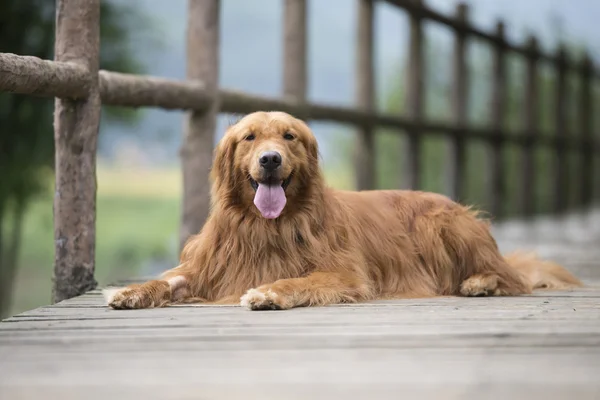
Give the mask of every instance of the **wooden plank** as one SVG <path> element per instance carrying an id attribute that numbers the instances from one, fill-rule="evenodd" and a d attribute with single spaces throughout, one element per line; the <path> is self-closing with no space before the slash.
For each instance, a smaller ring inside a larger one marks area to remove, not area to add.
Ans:
<path id="1" fill-rule="evenodd" d="M 180 317 L 179 310 L 173 310 L 173 316 L 153 319 L 134 319 L 58 320 L 32 320 L 5 324 L 9 327 L 1 330 L 0 345 L 14 344 L 47 344 L 51 347 L 67 341 L 107 343 L 107 336 L 113 341 L 129 338 L 140 339 L 144 337 L 153 342 L 179 338 L 194 338 L 211 341 L 234 341 L 251 342 L 274 336 L 268 342 L 284 344 L 290 347 L 298 347 L 300 342 L 320 337 L 343 337 L 350 341 L 359 341 L 364 346 L 372 346 L 369 340 L 394 342 L 393 346 L 404 346 L 402 341 L 411 339 L 414 345 L 426 335 L 428 345 L 444 346 L 445 342 L 452 341 L 467 347 L 480 347 L 494 343 L 506 346 L 547 346 L 547 340 L 564 345 L 578 346 L 583 344 L 582 339 L 588 339 L 588 345 L 598 342 L 598 323 L 590 313 L 570 311 L 574 315 L 583 315 L 578 317 L 563 316 L 544 319 L 541 314 L 538 318 L 523 316 L 519 320 L 508 317 L 496 319 L 491 312 L 487 318 L 443 320 L 437 325 L 433 319 L 414 322 L 408 317 L 392 321 L 379 317 L 371 325 L 357 324 L 348 318 L 337 323 L 337 315 L 327 314 L 336 318 L 335 326 L 325 321 L 299 327 L 293 325 L 306 323 L 306 319 L 297 318 L 285 319 L 285 326 L 272 321 L 259 323 L 231 312 L 218 318 L 207 313 L 205 309 L 196 309 L 194 314 L 190 313 L 187 317 Z M 226 322 L 233 316 L 240 317 L 244 323 L 232 326 Z M 483 332 L 476 324 L 483 324 L 492 327 L 491 331 Z M 207 317 L 206 325 L 192 320 Z M 581 325 L 574 329 L 564 326 L 569 323 Z M 338 311 L 338 315 L 352 310 Z M 360 318 L 366 318 L 362 312 Z M 347 332 L 351 327 L 352 333 Z M 372 338 L 365 341 L 365 337 Z"/>
<path id="2" fill-rule="evenodd" d="M 498 348 L 526 354 L 542 348 L 550 352 L 556 349 L 576 351 L 582 349 L 597 350 L 600 345 L 600 336 L 598 332 L 574 334 L 536 332 L 529 334 L 516 334 L 500 333 L 484 335 L 471 332 L 456 333 L 450 325 L 448 335 L 439 336 L 426 331 L 412 330 L 410 334 L 379 333 L 369 334 L 361 331 L 352 335 L 329 332 L 317 335 L 301 331 L 294 335 L 274 329 L 272 334 L 257 334 L 255 330 L 242 331 L 237 334 L 194 332 L 195 328 L 181 329 L 177 326 L 161 329 L 150 326 L 145 329 L 136 330 L 124 328 L 89 330 L 88 337 L 79 332 L 67 332 L 62 336 L 56 332 L 46 332 L 43 339 L 34 337 L 30 334 L 22 338 L 0 338 L 0 346 L 4 346 L 3 356 L 24 363 L 38 359 L 83 354 L 91 358 L 111 353 L 116 361 L 140 354 L 157 359 L 178 358 L 182 352 L 234 352 L 251 350 L 263 350 L 273 352 L 304 350 L 343 350 L 374 349 L 405 350 L 437 350 L 441 353 L 458 349 L 469 351 L 488 351 Z"/>
<path id="3" fill-rule="evenodd" d="M 375 111 L 374 53 L 374 0 L 358 0 L 358 25 L 356 41 L 356 104 L 358 109 L 371 113 Z M 354 158 L 356 185 L 356 190 L 368 190 L 375 189 L 376 176 L 375 171 L 375 148 L 374 125 L 365 124 L 359 127 L 356 138 Z"/>
<path id="4" fill-rule="evenodd" d="M 65 329 L 65 322 L 79 323 L 86 319 L 91 326 L 115 323 L 133 327 L 137 324 L 154 324 L 153 320 L 179 324 L 183 321 L 189 326 L 209 326 L 211 321 L 228 326 L 251 326 L 256 324 L 271 323 L 290 325 L 296 329 L 298 324 L 305 326 L 331 326 L 330 316 L 336 316 L 335 325 L 371 326 L 377 328 L 381 323 L 419 326 L 433 322 L 453 324 L 458 321 L 494 320 L 504 323 L 524 323 L 531 324 L 535 321 L 544 322 L 548 320 L 571 318 L 590 319 L 592 324 L 600 323 L 600 301 L 600 286 L 596 284 L 587 287 L 557 292 L 540 291 L 531 296 L 484 298 L 470 298 L 450 297 L 380 301 L 357 304 L 336 305 L 327 307 L 297 309 L 290 312 L 253 313 L 237 306 L 181 306 L 149 310 L 116 311 L 108 308 L 100 296 L 91 296 L 96 307 L 91 309 L 88 303 L 75 308 L 42 307 L 8 319 L 0 327 L 0 331 L 20 330 L 36 326 L 40 329 Z M 234 316 L 229 322 L 220 319 Z M 196 319 L 200 315 L 204 317 L 200 320 Z M 566 326 L 571 330 L 577 328 Z"/>
<path id="5" fill-rule="evenodd" d="M 505 181 L 504 154 L 504 143 L 499 134 L 498 139 L 490 142 L 490 165 L 489 169 L 490 179 L 489 194 L 488 199 L 493 217 L 501 219 L 504 215 L 504 208 L 507 198 Z M 506 63 L 505 49 L 503 44 L 495 46 L 494 52 L 493 76 L 492 85 L 492 96 L 491 125 L 498 133 L 506 131 Z M 504 43 L 505 37 L 505 27 L 503 21 L 498 21 L 496 34 L 502 43 Z"/>
<path id="6" fill-rule="evenodd" d="M 422 129 L 418 128 L 423 116 L 424 92 L 424 36 L 421 18 L 415 15 L 410 15 L 409 45 L 407 58 L 406 89 L 406 106 L 405 104 L 406 117 L 418 125 L 407 131 L 408 145 L 402 148 L 405 161 L 404 170 L 401 179 L 400 187 L 408 189 L 419 189 L 421 177 L 421 155 L 422 139 L 421 135 Z M 424 7 L 424 0 L 411 0 L 416 7 Z"/>
<path id="7" fill-rule="evenodd" d="M 24 356 L 21 361 L 12 356 L 6 360 L 12 362 L 0 378 L 0 390 L 43 387 L 47 389 L 46 398 L 66 387 L 73 393 L 90 392 L 90 385 L 101 385 L 116 388 L 137 388 L 138 392 L 132 398 L 139 398 L 140 394 L 151 396 L 157 388 L 172 388 L 172 394 L 161 392 L 169 398 L 181 388 L 186 388 L 196 395 L 206 395 L 205 387 L 222 390 L 213 392 L 216 398 L 228 398 L 232 388 L 245 389 L 247 395 L 243 398 L 257 398 L 256 392 L 267 398 L 289 398 L 298 386 L 323 388 L 325 397 L 315 393 L 309 398 L 359 398 L 350 391 L 347 397 L 339 397 L 334 388 L 339 386 L 371 390 L 368 397 L 375 396 L 379 387 L 396 388 L 395 397 L 389 390 L 387 398 L 394 398 L 405 388 L 423 391 L 447 389 L 443 398 L 468 398 L 476 394 L 481 395 L 481 386 L 485 385 L 486 398 L 497 398 L 503 392 L 501 388 L 512 390 L 516 398 L 527 398 L 532 393 L 544 393 L 552 397 L 553 392 L 564 393 L 577 387 L 588 398 L 598 393 L 597 375 L 600 352 L 596 349 L 556 349 L 550 352 L 546 349 L 523 354 L 505 349 L 477 350 L 454 349 L 441 352 L 437 349 L 383 349 L 304 349 L 292 351 L 266 351 L 262 349 L 241 351 L 176 352 L 177 357 L 168 357 L 169 353 L 155 354 L 151 351 L 116 359 L 113 353 L 97 354 L 92 362 L 85 362 L 85 356 L 66 354 L 60 366 L 54 366 L 51 357 L 41 357 L 33 366 Z M 579 363 L 573 363 L 575 357 Z"/>
<path id="8" fill-rule="evenodd" d="M 452 112 L 454 124 L 460 129 L 464 129 L 467 124 L 468 96 L 468 70 L 466 62 L 467 44 L 467 39 L 464 33 L 460 31 L 455 31 L 455 35 L 454 56 L 452 102 Z M 466 156 L 466 144 L 463 135 L 458 135 L 449 139 L 449 148 L 446 168 L 447 174 L 447 195 L 454 200 L 460 202 L 465 200 L 463 196 L 465 192 L 465 179 L 464 179 Z M 456 10 L 456 21 L 464 24 L 468 24 L 468 6 L 464 3 L 458 3 Z"/>
<path id="9" fill-rule="evenodd" d="M 93 78 L 90 82 L 87 97 L 79 100 L 57 98 L 55 102 L 54 124 L 55 132 L 55 171 L 54 226 L 55 252 L 54 279 L 52 298 L 56 302 L 79 295 L 97 287 L 94 277 L 95 261 L 96 209 L 96 152 L 101 106 L 97 79 Z M 91 77 L 97 77 L 99 65 L 99 30 L 100 0 L 58 0 L 56 11 L 56 31 L 55 60 L 61 62 L 71 62 L 85 68 Z"/>
<path id="10" fill-rule="evenodd" d="M 6 319 L 0 328 L 0 332 L 33 328 L 61 330 L 82 321 L 89 321 L 88 326 L 109 326 L 107 324 L 140 324 L 151 324 L 153 320 L 173 320 L 184 321 L 188 324 L 205 326 L 215 318 L 228 318 L 235 315 L 238 320 L 225 325 L 270 323 L 275 319 L 278 323 L 312 325 L 332 325 L 326 318 L 336 316 L 335 325 L 349 324 L 369 326 L 385 321 L 390 324 L 407 324 L 417 326 L 434 322 L 453 324 L 457 321 L 482 321 L 497 320 L 506 323 L 525 321 L 529 324 L 536 321 L 542 324 L 549 320 L 576 319 L 597 319 L 599 296 L 563 297 L 561 302 L 555 301 L 544 303 L 540 300 L 529 298 L 525 301 L 505 302 L 498 304 L 472 304 L 468 301 L 458 301 L 453 304 L 438 305 L 432 304 L 412 305 L 400 299 L 389 303 L 380 302 L 363 305 L 324 308 L 317 311 L 294 311 L 292 315 L 281 317 L 252 315 L 239 307 L 214 307 L 200 306 L 172 307 L 149 311 L 145 310 L 121 312 L 116 312 L 105 307 L 55 310 L 43 313 L 42 310 Z M 207 319 L 195 320 L 200 315 Z M 428 314 L 418 315 L 424 312 Z"/>
<path id="11" fill-rule="evenodd" d="M 186 125 L 181 152 L 183 179 L 183 199 L 179 239 L 181 250 L 190 235 L 198 234 L 208 215 L 210 203 L 210 190 L 209 173 L 212 163 L 212 156 L 217 115 L 219 110 L 219 104 L 217 100 L 219 73 L 219 52 L 220 0 L 188 0 L 187 55 L 187 79 L 192 80 L 197 80 L 204 83 L 206 90 L 213 102 L 205 111 L 190 111 L 186 117 Z"/>
<path id="12" fill-rule="evenodd" d="M 216 398 L 235 398 L 236 394 L 246 393 L 246 399 L 259 394 L 261 398 L 293 398 L 297 385 L 319 387 L 319 394 L 328 398 L 359 398 L 355 394 L 385 388 L 378 397 L 396 398 L 398 392 L 440 397 L 436 390 L 444 390 L 444 398 L 459 398 L 485 384 L 487 398 L 498 398 L 509 391 L 512 398 L 528 398 L 532 393 L 550 398 L 557 393 L 578 393 L 580 398 L 594 398 L 600 388 L 597 378 L 600 368 L 600 282 L 593 282 L 584 288 L 558 292 L 539 292 L 531 296 L 486 298 L 449 297 L 382 301 L 299 309 L 277 312 L 253 312 L 237 306 L 183 306 L 146 310 L 117 311 L 107 308 L 99 290 L 58 304 L 29 311 L 0 324 L 0 397 L 36 398 L 43 388 L 46 399 L 68 394 L 82 396 L 93 388 L 91 398 L 107 386 L 118 391 L 120 398 L 185 398 L 180 392 L 206 395 L 213 389 Z M 336 392 L 339 386 L 355 388 L 347 393 Z M 553 390 L 546 392 L 549 380 Z M 454 396 L 448 388 L 457 388 Z"/>
<path id="13" fill-rule="evenodd" d="M 299 383 L 262 382 L 255 384 L 230 385 L 225 383 L 203 382 L 194 383 L 191 379 L 184 383 L 179 383 L 171 388 L 163 383 L 145 382 L 153 390 L 144 396 L 145 399 L 196 399 L 200 392 L 205 399 L 251 400 L 255 399 L 266 400 L 282 398 L 293 400 L 312 398 L 319 399 L 363 399 L 367 398 L 388 399 L 397 399 L 400 391 L 405 398 L 426 399 L 465 399 L 481 396 L 481 386 L 476 384 L 435 386 L 431 387 L 423 384 L 379 382 L 375 385 L 368 385 L 346 381 L 336 385 L 329 385 L 320 381 L 310 385 Z M 89 400 L 103 400 L 107 398 L 136 399 L 140 390 L 126 383 L 115 386 L 98 384 L 72 387 L 68 389 L 49 384 L 39 384 L 21 389 L 8 389 L 0 392 L 3 398 L 47 398 L 49 393 L 63 400 L 78 400 L 84 397 Z M 530 399 L 561 400 L 572 397 L 583 400 L 597 399 L 596 385 L 590 384 L 566 384 L 558 388 L 554 385 L 540 386 L 520 382 L 510 386 L 495 384 L 485 384 L 485 399 Z"/>

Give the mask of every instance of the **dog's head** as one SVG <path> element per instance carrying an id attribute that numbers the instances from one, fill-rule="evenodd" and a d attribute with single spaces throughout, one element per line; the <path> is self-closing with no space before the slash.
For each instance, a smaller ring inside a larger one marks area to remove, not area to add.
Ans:
<path id="1" fill-rule="evenodd" d="M 321 184 L 315 180 L 320 179 L 317 141 L 308 126 L 302 121 L 282 112 L 256 112 L 246 116 L 229 128 L 215 150 L 215 158 L 212 171 L 213 185 L 213 202 L 220 202 L 230 206 L 247 206 L 269 220 L 280 216 L 286 206 L 295 201 L 300 201 L 309 194 L 311 184 Z"/>

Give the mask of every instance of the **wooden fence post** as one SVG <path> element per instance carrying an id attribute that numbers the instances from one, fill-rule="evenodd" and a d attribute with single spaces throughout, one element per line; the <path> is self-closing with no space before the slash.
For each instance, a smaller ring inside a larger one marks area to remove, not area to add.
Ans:
<path id="1" fill-rule="evenodd" d="M 408 56 L 407 60 L 406 91 L 406 116 L 412 120 L 418 126 L 422 121 L 424 97 L 424 53 L 422 19 L 420 15 L 410 14 L 410 30 Z M 408 146 L 404 150 L 405 165 L 404 172 L 400 186 L 409 189 L 419 189 L 421 177 L 421 153 L 422 141 L 420 128 L 416 127 L 408 133 Z M 418 7 L 424 7 L 424 0 L 411 0 Z"/>
<path id="2" fill-rule="evenodd" d="M 491 211 L 496 218 L 502 218 L 504 214 L 504 204 L 506 200 L 506 188 L 504 180 L 504 156 L 502 134 L 505 130 L 506 124 L 506 63 L 504 42 L 505 38 L 504 23 L 500 20 L 497 24 L 496 33 L 497 37 L 502 41 L 502 44 L 496 46 L 494 55 L 492 97 L 491 121 L 494 131 L 495 138 L 490 143 L 491 148 L 490 171 L 490 190 L 489 203 L 491 206 Z"/>
<path id="3" fill-rule="evenodd" d="M 94 278 L 95 261 L 96 181 L 96 152 L 101 106 L 98 84 L 100 0 L 58 0 L 56 10 L 56 27 L 55 60 L 76 63 L 85 67 L 91 78 L 88 97 L 80 100 L 62 99 L 55 99 L 54 129 L 55 133 L 55 184 L 54 209 L 55 262 L 54 270 L 53 302 L 58 302 L 84 293 L 95 288 L 97 283 Z"/>
<path id="4" fill-rule="evenodd" d="M 566 116 L 567 112 L 566 106 L 568 93 L 567 92 L 566 67 L 567 57 L 565 48 L 561 45 L 557 50 L 556 78 L 555 107 L 555 134 L 558 139 L 568 139 Z M 556 179 L 554 185 L 554 211 L 559 214 L 565 212 L 567 206 L 569 193 L 569 182 L 567 163 L 567 149 L 563 140 L 558 140 L 554 149 L 555 153 L 555 164 L 554 171 Z"/>
<path id="5" fill-rule="evenodd" d="M 373 112 L 375 107 L 374 98 L 374 68 L 373 64 L 374 50 L 374 36 L 373 21 L 374 5 L 373 0 L 358 0 L 358 21 L 356 59 L 356 104 L 359 109 L 369 112 Z M 355 144 L 354 160 L 356 181 L 356 189 L 361 190 L 367 190 L 374 189 L 376 180 L 375 169 L 375 139 L 373 126 L 369 125 L 359 127 Z"/>
<path id="6" fill-rule="evenodd" d="M 198 234 L 208 215 L 210 203 L 210 191 L 209 172 L 211 167 L 217 116 L 219 109 L 219 103 L 216 97 L 218 89 L 219 69 L 219 22 L 220 0 L 188 0 L 187 55 L 187 79 L 192 80 L 198 80 L 203 82 L 209 95 L 214 99 L 210 107 L 205 112 L 192 111 L 187 114 L 186 127 L 181 151 L 183 179 L 183 200 L 180 233 L 180 248 L 182 248 L 190 235 Z"/>
<path id="7" fill-rule="evenodd" d="M 536 38 L 532 36 L 528 39 L 527 47 L 530 52 L 527 59 L 524 107 L 524 121 L 526 138 L 523 148 L 523 177 L 521 191 L 521 211 L 524 216 L 531 216 L 534 212 L 535 205 L 534 192 L 535 175 L 534 150 L 535 137 L 538 133 L 539 123 L 538 69 L 538 43 Z"/>
<path id="8" fill-rule="evenodd" d="M 581 63 L 579 119 L 580 138 L 585 141 L 580 150 L 581 158 L 581 163 L 580 202 L 580 206 L 587 207 L 592 204 L 594 183 L 593 178 L 593 159 L 594 151 L 590 143 L 593 138 L 593 115 L 592 111 L 593 107 L 592 100 L 593 87 L 591 78 L 592 68 L 592 61 L 586 51 Z"/>
<path id="9" fill-rule="evenodd" d="M 462 31 L 455 31 L 454 64 L 453 74 L 454 74 L 453 84 L 452 113 L 455 125 L 459 128 L 458 134 L 450 137 L 449 144 L 449 148 L 446 171 L 448 172 L 447 183 L 448 184 L 447 193 L 449 197 L 456 201 L 462 201 L 464 194 L 464 177 L 466 149 L 463 129 L 466 127 L 467 121 L 468 79 L 467 77 L 468 71 L 466 63 L 466 34 Z M 463 3 L 458 3 L 456 13 L 456 20 L 461 23 L 467 24 L 468 20 L 468 6 Z"/>
<path id="10" fill-rule="evenodd" d="M 306 38 L 307 33 L 306 8 L 307 7 L 306 0 L 286 0 L 284 6 L 284 64 L 284 86 L 284 95 L 291 98 L 300 103 L 305 103 L 306 99 L 307 81 L 307 61 L 306 57 L 307 53 Z"/>

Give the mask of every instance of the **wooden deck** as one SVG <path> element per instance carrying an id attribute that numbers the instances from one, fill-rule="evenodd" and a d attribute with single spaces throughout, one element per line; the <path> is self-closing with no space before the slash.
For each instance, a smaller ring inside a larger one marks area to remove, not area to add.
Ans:
<path id="1" fill-rule="evenodd" d="M 0 324 L 0 399 L 104 399 L 108 398 L 155 399 L 403 399 L 501 399 L 600 399 L 600 224 L 592 224 L 587 216 L 575 234 L 562 223 L 551 229 L 542 224 L 537 234 L 508 224 L 495 230 L 502 248 L 529 247 L 560 260 L 585 279 L 588 286 L 580 290 L 511 298 L 447 298 L 396 301 L 279 311 L 255 312 L 232 306 L 180 306 L 156 310 L 116 311 L 106 308 L 98 291 L 51 306 L 42 307 L 8 319 Z M 557 226 L 569 239 L 544 237 Z"/>

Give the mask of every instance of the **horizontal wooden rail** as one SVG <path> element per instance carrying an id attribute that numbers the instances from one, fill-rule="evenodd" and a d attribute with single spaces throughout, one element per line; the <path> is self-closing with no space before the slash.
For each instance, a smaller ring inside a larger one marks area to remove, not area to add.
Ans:
<path id="1" fill-rule="evenodd" d="M 243 114 L 261 110 L 277 110 L 287 112 L 303 119 L 329 121 L 361 127 L 385 127 L 404 130 L 419 130 L 427 134 L 476 139 L 490 141 L 498 140 L 519 145 L 563 146 L 577 151 L 593 149 L 594 152 L 600 152 L 600 142 L 589 137 L 558 137 L 538 134 L 533 136 L 530 132 L 515 132 L 508 134 L 502 134 L 496 129 L 485 127 L 461 127 L 439 122 L 414 121 L 405 117 L 331 105 L 298 102 L 290 98 L 274 98 L 226 89 L 219 89 L 217 96 L 221 112 Z M 126 74 L 102 70 L 99 73 L 100 92 L 103 105 L 142 107 L 158 107 L 164 109 L 196 110 L 201 111 L 206 110 L 213 100 L 201 81 L 181 81 L 148 76 Z M 20 72 L 25 78 L 30 72 L 35 79 L 10 79 L 0 75 L 0 91 L 41 95 L 42 96 L 76 98 L 85 97 L 89 79 L 84 67 L 71 63 L 48 61 L 33 57 L 0 53 L 0 71 L 10 71 L 7 65 L 28 65 L 33 71 Z M 68 89 L 36 71 L 32 65 L 43 65 L 46 71 L 54 71 L 56 78 L 70 84 Z M 78 82 L 80 86 L 73 85 L 72 80 Z"/>
<path id="2" fill-rule="evenodd" d="M 133 75 L 102 70 L 99 72 L 100 82 L 100 90 L 103 103 L 116 106 L 141 107 L 158 107 L 164 109 L 196 110 L 201 111 L 207 108 L 211 104 L 211 99 L 202 82 L 196 81 L 179 81 L 150 76 Z"/>
<path id="3" fill-rule="evenodd" d="M 421 5 L 411 0 L 384 0 L 388 3 L 404 10 L 410 14 L 424 19 L 434 21 L 447 26 L 458 32 L 477 38 L 482 39 L 497 46 L 501 46 L 510 51 L 528 57 L 535 57 L 540 60 L 554 64 L 562 62 L 556 54 L 552 54 L 544 53 L 539 50 L 533 50 L 525 44 L 519 45 L 509 43 L 505 38 L 494 33 L 484 31 L 475 27 L 468 23 L 459 21 L 455 17 L 445 15 L 430 8 L 425 5 Z M 579 71 L 583 69 L 580 63 L 572 62 L 565 66 L 568 70 Z M 593 74 L 600 78 L 600 70 L 595 69 Z"/>
<path id="4" fill-rule="evenodd" d="M 590 146 L 596 151 L 600 151 L 600 142 L 588 139 L 583 140 L 576 137 L 559 137 L 539 134 L 532 138 L 524 132 L 515 132 L 507 134 L 498 133 L 497 129 L 486 127 L 460 127 L 440 122 L 416 122 L 401 116 L 362 111 L 351 108 L 311 103 L 299 104 L 286 99 L 265 97 L 224 89 L 219 91 L 222 112 L 244 114 L 259 110 L 280 110 L 289 113 L 306 120 L 323 120 L 358 126 L 378 126 L 404 130 L 419 129 L 425 134 L 445 136 L 460 136 L 466 138 L 490 141 L 499 141 L 520 145 L 527 145 L 532 141 L 536 144 L 549 147 L 564 146 L 570 149 L 580 151 Z"/>
<path id="5" fill-rule="evenodd" d="M 77 99 L 86 97 L 89 93 L 91 79 L 88 69 L 82 65 L 71 62 L 50 61 L 31 56 L 22 56 L 9 53 L 0 53 L 0 91 L 35 95 Z"/>
<path id="6" fill-rule="evenodd" d="M 205 86 L 202 82 L 194 81 L 181 81 L 149 76 L 128 74 L 101 70 L 99 74 L 99 82 L 101 95 L 103 103 L 108 105 L 132 107 L 158 107 L 166 109 L 197 110 L 201 111 L 207 108 L 212 100 L 205 90 Z M 0 53 L 0 91 L 41 96 L 75 99 L 83 99 L 89 94 L 91 77 L 87 69 L 82 65 L 72 62 L 65 62 L 45 60 L 31 56 L 23 56 L 5 53 Z"/>

